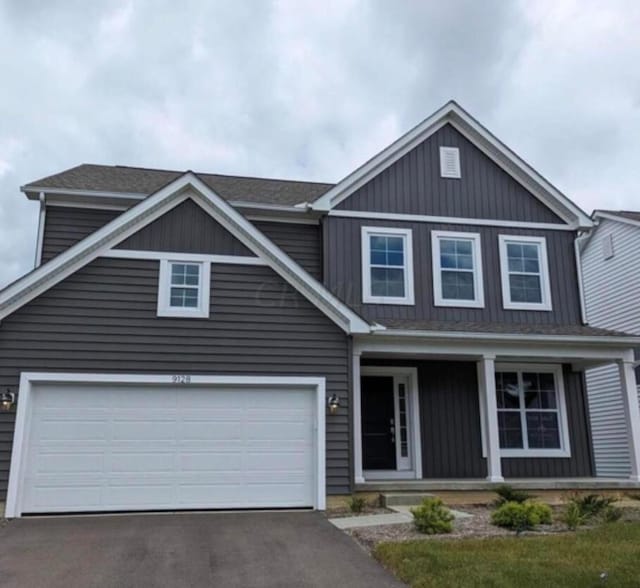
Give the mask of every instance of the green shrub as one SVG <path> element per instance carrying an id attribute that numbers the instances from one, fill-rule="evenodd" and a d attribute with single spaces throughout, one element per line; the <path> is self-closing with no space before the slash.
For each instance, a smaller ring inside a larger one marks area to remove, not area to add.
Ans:
<path id="1" fill-rule="evenodd" d="M 622 516 L 622 509 L 617 507 L 610 503 L 602 512 L 601 517 L 603 521 L 609 523 L 618 521 Z"/>
<path id="2" fill-rule="evenodd" d="M 640 501 L 640 492 L 628 492 L 626 495 L 627 497 L 631 499 Z"/>
<path id="3" fill-rule="evenodd" d="M 619 520 L 623 512 L 612 504 L 617 500 L 613 497 L 607 497 L 596 494 L 583 495 L 575 494 L 570 497 L 563 519 L 569 529 L 574 530 L 579 526 L 583 525 L 591 521 L 596 520 L 607 522 L 613 522 Z"/>
<path id="4" fill-rule="evenodd" d="M 515 489 L 509 485 L 505 484 L 497 487 L 495 491 L 498 497 L 494 502 L 495 506 L 500 506 L 508 502 L 522 503 L 533 498 L 533 496 L 525 491 Z"/>
<path id="5" fill-rule="evenodd" d="M 365 508 L 367 503 L 365 498 L 361 496 L 353 495 L 347 500 L 347 504 L 349 511 L 355 513 L 361 513 Z"/>
<path id="6" fill-rule="evenodd" d="M 585 524 L 587 518 L 582 512 L 579 506 L 576 502 L 569 502 L 567 506 L 565 511 L 562 516 L 562 519 L 570 530 L 576 530 L 580 526 Z"/>
<path id="7" fill-rule="evenodd" d="M 419 532 L 427 534 L 435 534 L 450 533 L 453 529 L 453 523 L 454 517 L 450 510 L 444 506 L 442 501 L 438 498 L 425 498 L 419 506 L 411 509 L 415 526 Z"/>
<path id="8" fill-rule="evenodd" d="M 492 523 L 498 526 L 514 530 L 518 532 L 533 528 L 540 524 L 550 524 L 552 521 L 552 512 L 550 507 L 545 504 L 530 500 L 522 502 L 516 502 L 512 501 L 503 503 L 492 515 Z"/>
<path id="9" fill-rule="evenodd" d="M 592 518 L 597 517 L 603 513 L 606 509 L 616 501 L 616 498 L 603 496 L 596 494 L 583 495 L 585 496 L 576 495 L 570 499 L 571 501 L 577 503 L 582 513 L 588 518 Z"/>

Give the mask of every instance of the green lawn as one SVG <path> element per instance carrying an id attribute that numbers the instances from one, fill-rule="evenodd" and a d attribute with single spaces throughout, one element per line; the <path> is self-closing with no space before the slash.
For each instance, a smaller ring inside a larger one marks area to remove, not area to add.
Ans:
<path id="1" fill-rule="evenodd" d="M 381 543 L 375 550 L 375 557 L 413 588 L 436 587 L 528 587 L 543 588 L 550 587 L 583 588 L 603 586 L 612 587 L 640 587 L 640 523 L 626 523 L 622 522 L 604 525 L 593 530 L 558 535 L 456 540 L 429 540 L 400 543 Z M 609 575 L 605 583 L 600 578 L 600 574 L 606 571 Z"/>

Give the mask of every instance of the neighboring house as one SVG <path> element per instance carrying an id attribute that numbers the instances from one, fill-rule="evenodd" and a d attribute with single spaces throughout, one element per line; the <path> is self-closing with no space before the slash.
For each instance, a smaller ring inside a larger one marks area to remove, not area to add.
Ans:
<path id="1" fill-rule="evenodd" d="M 588 323 L 594 326 L 620 330 L 640 336 L 640 267 L 638 260 L 640 253 L 640 212 L 596 210 L 592 216 L 595 226 L 581 241 L 582 271 Z M 609 365 L 586 371 L 587 385 L 591 417 L 596 473 L 602 476 L 628 476 L 631 470 L 628 439 L 620 377 L 616 366 Z M 640 368 L 636 368 L 636 378 L 640 373 Z"/>
<path id="2" fill-rule="evenodd" d="M 583 370 L 615 361 L 621 370 L 633 457 L 627 485 L 639 484 L 639 405 L 629 400 L 636 385 L 632 349 L 640 338 L 583 325 L 575 243 L 578 232 L 592 228 L 591 219 L 452 101 L 336 185 L 92 165 L 83 165 L 23 186 L 22 191 L 42 206 L 37 268 L 0 293 L 0 385 L 17 399 L 17 411 L 0 413 L 0 499 L 7 489 L 7 516 L 44 512 L 253 507 L 325 507 L 326 496 L 383 488 L 478 488 L 503 481 L 526 480 L 541 487 L 596 483 Z"/>

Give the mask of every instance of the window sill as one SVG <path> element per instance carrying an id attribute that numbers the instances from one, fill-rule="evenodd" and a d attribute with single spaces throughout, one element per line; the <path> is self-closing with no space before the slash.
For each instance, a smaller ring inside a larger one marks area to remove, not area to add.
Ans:
<path id="1" fill-rule="evenodd" d="M 544 450 L 524 450 L 516 449 L 514 450 L 501 450 L 500 453 L 501 458 L 571 458 L 571 452 L 562 449 Z"/>
<path id="2" fill-rule="evenodd" d="M 447 307 L 470 308 L 485 308 L 484 301 L 476 301 L 454 300 L 434 300 L 434 306 L 439 307 Z"/>
<path id="3" fill-rule="evenodd" d="M 506 310 L 517 310 L 540 311 L 545 311 L 549 312 L 552 311 L 552 306 L 549 304 L 535 304 L 519 303 L 515 303 L 505 302 L 502 307 Z"/>
<path id="4" fill-rule="evenodd" d="M 412 306 L 416 304 L 413 299 L 405 298 L 382 297 L 364 296 L 362 300 L 363 304 L 378 304 L 401 305 Z"/>
<path id="5" fill-rule="evenodd" d="M 158 310 L 157 315 L 158 317 L 179 318 L 189 318 L 193 319 L 202 318 L 209 318 L 209 311 L 200 309 L 189 310 L 173 309 L 164 309 L 162 310 Z"/>

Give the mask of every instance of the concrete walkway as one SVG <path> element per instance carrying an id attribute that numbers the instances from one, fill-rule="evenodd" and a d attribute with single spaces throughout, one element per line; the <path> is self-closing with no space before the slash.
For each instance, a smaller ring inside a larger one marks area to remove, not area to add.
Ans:
<path id="1" fill-rule="evenodd" d="M 394 512 L 390 513 L 386 513 L 348 517 L 344 517 L 329 519 L 329 522 L 338 528 L 344 530 L 346 529 L 385 525 L 409 523 L 413 522 L 413 516 L 409 510 L 415 506 L 396 505 L 387 507 Z M 455 518 L 468 518 L 474 515 L 456 510 L 450 509 Z"/>

